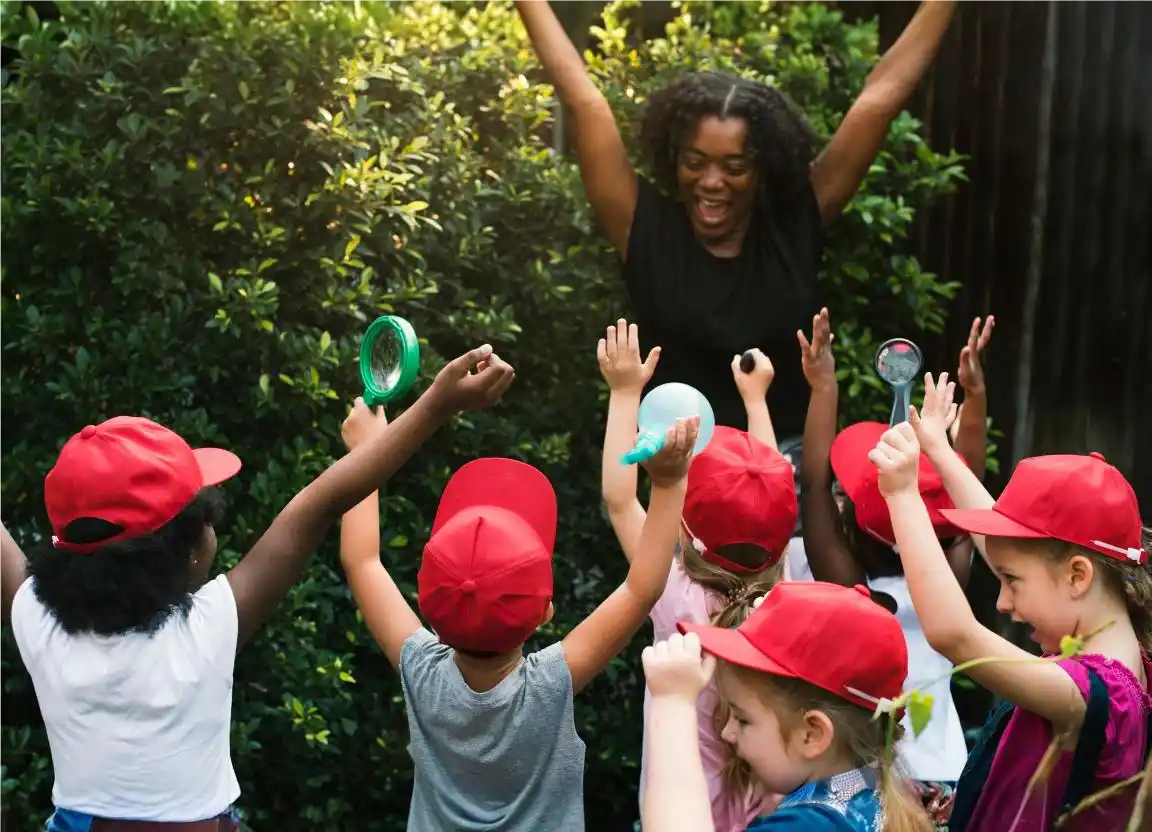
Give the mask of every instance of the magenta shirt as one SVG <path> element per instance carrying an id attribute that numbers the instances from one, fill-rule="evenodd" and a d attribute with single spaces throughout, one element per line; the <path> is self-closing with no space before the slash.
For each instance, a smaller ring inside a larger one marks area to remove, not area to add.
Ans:
<path id="1" fill-rule="evenodd" d="M 993 763 L 968 827 L 973 832 L 1033 832 L 1052 828 L 1069 778 L 1072 751 L 1064 752 L 1047 783 L 1038 785 L 1026 806 L 1021 803 L 1026 787 L 1052 739 L 1050 723 L 1036 715 L 1018 708 L 1011 716 L 994 757 Z M 1152 696 L 1140 687 L 1139 681 L 1125 665 L 1104 656 L 1093 654 L 1057 662 L 1076 683 L 1087 702 L 1090 681 L 1084 664 L 1098 672 L 1110 695 L 1110 713 L 1105 739 L 1091 793 L 1134 776 L 1143 770 L 1147 745 L 1147 717 L 1152 708 Z M 1107 832 L 1124 829 L 1132 812 L 1137 789 L 1135 785 L 1116 796 L 1072 817 L 1061 832 Z M 1152 680 L 1152 663 L 1145 657 L 1145 675 Z"/>

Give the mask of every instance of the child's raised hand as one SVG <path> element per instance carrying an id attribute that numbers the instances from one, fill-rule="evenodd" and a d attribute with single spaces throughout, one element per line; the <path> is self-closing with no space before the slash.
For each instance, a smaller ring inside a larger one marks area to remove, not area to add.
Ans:
<path id="1" fill-rule="evenodd" d="M 666 640 L 645 648 L 642 654 L 642 662 L 649 690 L 654 698 L 679 698 L 693 704 L 712 678 L 717 663 L 713 656 L 702 654 L 699 638 L 694 632 L 686 635 L 676 633 Z"/>
<path id="2" fill-rule="evenodd" d="M 755 362 L 752 372 L 745 373 L 741 368 L 742 355 L 734 356 L 731 366 L 735 382 L 743 400 L 763 402 L 775 376 L 774 366 L 768 357 L 758 348 L 749 351 Z"/>
<path id="3" fill-rule="evenodd" d="M 981 318 L 975 318 L 971 326 L 967 344 L 961 351 L 958 375 L 959 384 L 968 395 L 981 395 L 985 393 L 985 381 L 981 361 L 981 357 L 991 337 L 995 322 L 994 316 L 988 315 L 981 328 Z"/>
<path id="4" fill-rule="evenodd" d="M 867 456 L 879 469 L 879 485 L 881 493 L 888 499 L 903 493 L 918 493 L 918 475 L 920 448 L 914 431 L 909 423 L 904 422 L 886 431 L 875 448 Z"/>
<path id="5" fill-rule="evenodd" d="M 637 324 L 629 324 L 621 317 L 615 326 L 608 326 L 605 338 L 598 340 L 597 357 L 601 373 L 612 391 L 640 393 L 653 375 L 660 356 L 660 347 L 653 347 L 644 361 L 640 360 L 640 348 Z"/>
<path id="6" fill-rule="evenodd" d="M 828 309 L 823 307 L 818 315 L 813 316 L 813 331 L 811 343 L 800 329 L 796 332 L 801 349 L 803 372 L 811 388 L 817 389 L 836 385 L 835 364 L 831 348 L 835 336 L 831 330 Z"/>
<path id="7" fill-rule="evenodd" d="M 497 403 L 515 379 L 515 369 L 496 355 L 490 345 L 483 345 L 451 361 L 440 371 L 426 395 L 435 396 L 439 405 L 452 412 L 483 409 Z"/>
<path id="8" fill-rule="evenodd" d="M 374 414 L 361 397 L 357 397 L 353 406 L 342 426 L 341 431 L 342 437 L 348 449 L 352 450 L 387 427 L 387 419 L 383 407 L 378 407 Z"/>
<path id="9" fill-rule="evenodd" d="M 689 418 L 679 418 L 673 426 L 668 429 L 663 446 L 660 451 L 643 464 L 650 476 L 654 487 L 667 487 L 677 484 L 686 477 L 693 453 L 699 429 L 700 420 L 697 416 Z"/>
<path id="10" fill-rule="evenodd" d="M 930 457 L 935 453 L 945 451 L 949 448 L 948 431 L 956 419 L 958 411 L 957 406 L 954 402 L 955 382 L 948 382 L 948 373 L 943 373 L 935 382 L 931 373 L 926 373 L 924 381 L 924 397 L 922 407 L 918 410 L 914 407 L 910 407 L 910 422 L 919 444 Z"/>

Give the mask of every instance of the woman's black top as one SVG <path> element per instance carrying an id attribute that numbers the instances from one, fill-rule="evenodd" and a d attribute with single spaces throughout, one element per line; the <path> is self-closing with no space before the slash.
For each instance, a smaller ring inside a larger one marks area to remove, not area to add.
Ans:
<path id="1" fill-rule="evenodd" d="M 651 183 L 640 178 L 636 208 L 622 271 L 645 350 L 660 345 L 662 354 L 651 386 L 676 380 L 699 389 L 713 405 L 717 423 L 746 430 L 748 418 L 729 369 L 733 356 L 757 346 L 773 361 L 776 376 L 767 398 L 778 439 L 802 434 L 809 396 L 796 335 L 798 328 L 811 337 L 811 320 L 822 304 L 816 276 L 821 254 L 821 220 L 815 195 L 809 188 L 799 202 L 782 208 L 771 206 L 765 197 L 758 200 L 739 256 L 728 258 L 716 257 L 697 240 L 684 204 L 659 192 Z"/>

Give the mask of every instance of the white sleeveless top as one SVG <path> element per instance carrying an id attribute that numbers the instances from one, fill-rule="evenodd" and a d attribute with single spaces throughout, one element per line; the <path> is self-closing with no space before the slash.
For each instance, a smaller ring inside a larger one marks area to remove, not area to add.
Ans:
<path id="1" fill-rule="evenodd" d="M 237 603 L 223 574 L 197 591 L 188 616 L 172 615 L 155 635 L 132 633 L 120 636 L 68 635 L 36 596 L 31 578 L 19 588 L 12 604 L 11 626 L 22 658 L 32 678 L 50 745 L 55 779 L 52 795 L 55 806 L 104 818 L 183 822 L 212 818 L 225 812 L 241 793 L 230 761 L 230 725 L 233 671 L 238 635 Z"/>

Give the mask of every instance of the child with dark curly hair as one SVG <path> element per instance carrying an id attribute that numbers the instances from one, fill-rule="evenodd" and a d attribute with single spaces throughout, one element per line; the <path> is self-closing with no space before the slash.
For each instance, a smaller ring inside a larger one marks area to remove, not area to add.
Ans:
<path id="1" fill-rule="evenodd" d="M 824 149 L 801 112 L 780 89 L 744 78 L 713 72 L 688 72 L 649 98 L 639 137 L 652 181 L 635 173 L 611 110 L 547 2 L 521 0 L 516 5 L 542 65 L 571 119 L 575 150 L 586 191 L 599 226 L 620 256 L 633 314 L 649 346 L 659 344 L 664 352 L 652 384 L 681 381 L 697 388 L 712 402 L 718 424 L 746 429 L 746 410 L 724 371 L 734 354 L 756 347 L 772 357 L 779 372 L 773 385 L 772 413 L 781 439 L 797 436 L 803 431 L 807 393 L 794 334 L 821 306 L 816 276 L 821 256 L 821 228 L 833 220 L 856 191 L 883 144 L 888 128 L 930 65 L 955 10 L 955 2 L 926 2 L 870 74 L 865 87 Z"/>
<path id="2" fill-rule="evenodd" d="M 498 399 L 514 378 L 513 369 L 484 346 L 451 361 L 417 403 L 396 420 L 391 429 L 334 464 L 290 501 L 250 552 L 229 572 L 207 580 L 218 548 L 214 529 L 222 516 L 223 498 L 211 488 L 239 473 L 241 462 L 232 452 L 213 448 L 192 449 L 178 434 L 148 419 L 123 415 L 83 429 L 66 443 L 45 481 L 45 501 L 54 536 L 27 558 L 5 529 L 0 539 L 2 611 L 33 681 L 50 744 L 55 779 L 49 832 L 139 832 L 160 827 L 171 832 L 221 832 L 236 829 L 231 807 L 241 793 L 231 764 L 229 738 L 235 653 L 269 617 L 304 570 L 309 556 L 338 517 L 381 486 L 454 411 L 485 407 Z M 348 422 L 374 418 L 359 400 Z"/>

